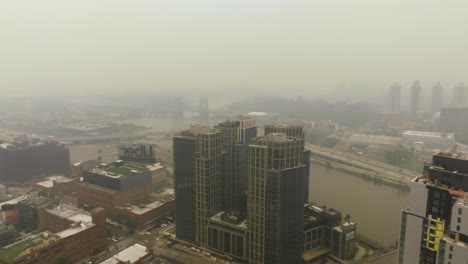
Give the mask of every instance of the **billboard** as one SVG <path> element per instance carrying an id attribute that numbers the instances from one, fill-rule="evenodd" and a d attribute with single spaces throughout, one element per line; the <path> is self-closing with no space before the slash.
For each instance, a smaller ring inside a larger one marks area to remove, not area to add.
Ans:
<path id="1" fill-rule="evenodd" d="M 150 144 L 120 144 L 118 148 L 119 159 L 121 160 L 134 162 L 147 163 L 152 163 L 150 164 L 156 163 L 155 146 Z"/>

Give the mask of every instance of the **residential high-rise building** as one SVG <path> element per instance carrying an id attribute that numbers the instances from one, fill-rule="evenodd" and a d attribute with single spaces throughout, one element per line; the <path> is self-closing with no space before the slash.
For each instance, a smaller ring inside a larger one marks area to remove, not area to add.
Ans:
<path id="1" fill-rule="evenodd" d="M 237 211 L 245 213 L 246 209 L 247 176 L 248 172 L 247 168 L 248 156 L 247 148 L 251 139 L 257 137 L 257 132 L 256 119 L 253 117 L 247 117 L 239 116 L 221 123 L 215 127 L 221 131 L 222 150 L 225 155 L 223 173 L 223 209 L 229 211 Z"/>
<path id="2" fill-rule="evenodd" d="M 208 98 L 206 97 L 200 97 L 199 100 L 199 122 L 202 124 L 208 125 L 209 123 L 209 113 L 208 102 Z"/>
<path id="3" fill-rule="evenodd" d="M 388 97 L 389 111 L 395 113 L 396 113 L 400 112 L 401 92 L 401 86 L 395 83 L 389 87 Z"/>
<path id="4" fill-rule="evenodd" d="M 439 83 L 437 83 L 437 84 L 433 86 L 432 92 L 432 96 L 431 109 L 432 113 L 440 112 L 442 106 L 443 98 L 443 86 Z"/>
<path id="5" fill-rule="evenodd" d="M 413 117 L 416 117 L 418 114 L 420 110 L 421 90 L 421 86 L 419 81 L 415 81 L 412 86 L 411 89 L 411 108 L 410 110 Z"/>
<path id="6" fill-rule="evenodd" d="M 249 168 L 247 201 L 248 249 L 248 263 L 254 264 L 259 263 L 301 263 L 304 241 L 304 196 L 306 192 L 301 190 L 308 187 L 306 183 L 306 167 L 303 163 L 304 157 L 304 141 L 300 138 L 292 138 L 283 133 L 273 133 L 262 137 L 254 138 L 249 147 Z"/>
<path id="7" fill-rule="evenodd" d="M 222 186 L 221 182 L 222 174 L 221 130 L 201 125 L 194 125 L 189 129 L 178 134 L 173 138 L 174 172 L 174 182 L 176 210 L 175 209 L 176 219 L 176 234 L 177 238 L 197 243 L 204 245 L 208 244 L 207 228 L 208 220 L 222 209 Z"/>
<path id="8" fill-rule="evenodd" d="M 266 136 L 256 138 L 257 130 L 255 117 L 235 117 L 212 128 L 207 126 L 197 125 L 174 136 L 173 140 L 175 201 L 176 205 L 176 238 L 201 245 L 246 263 L 302 263 L 306 234 L 311 229 L 304 229 L 304 222 L 311 219 L 303 217 L 308 194 L 309 160 L 309 151 L 304 150 L 304 134 L 301 126 L 289 125 L 269 125 L 266 129 Z M 341 247 L 351 243 L 342 243 L 336 253 L 342 252 Z M 343 226 L 346 230 L 338 233 L 351 232 L 347 225 Z"/>
<path id="9" fill-rule="evenodd" d="M 433 161 L 431 165 L 425 165 L 423 175 L 414 179 L 411 184 L 410 207 L 402 211 L 398 260 L 398 264 L 410 264 L 417 263 L 424 264 L 465 263 L 468 258 L 468 193 L 462 190 L 468 190 L 468 160 L 463 158 L 453 156 L 449 153 L 440 153 L 433 156 Z"/>
<path id="10" fill-rule="evenodd" d="M 268 135 L 274 133 L 283 133 L 290 137 L 302 139 L 305 143 L 305 133 L 303 129 L 303 126 L 299 125 L 291 124 L 268 124 L 270 125 L 265 125 L 264 130 L 264 135 Z M 303 163 L 306 167 L 305 173 L 307 174 L 305 186 L 309 186 L 309 176 L 308 178 L 310 167 L 310 150 L 304 149 L 304 154 Z M 302 188 L 305 192 L 304 199 L 305 197 L 304 203 L 308 203 L 309 199 L 309 188 Z"/>
<path id="11" fill-rule="evenodd" d="M 457 107 L 464 107 L 468 106 L 468 86 L 465 86 L 464 83 L 460 83 L 459 85 L 454 87 L 453 92 L 452 106 Z"/>
<path id="12" fill-rule="evenodd" d="M 442 108 L 441 110 L 440 127 L 441 131 L 451 133 L 455 133 L 456 140 L 464 144 L 468 144 L 468 107 L 454 107 L 452 108 Z"/>

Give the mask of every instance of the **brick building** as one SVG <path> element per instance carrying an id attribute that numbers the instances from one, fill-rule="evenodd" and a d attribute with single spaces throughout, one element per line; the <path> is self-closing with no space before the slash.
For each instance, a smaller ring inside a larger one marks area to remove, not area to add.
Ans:
<path id="1" fill-rule="evenodd" d="M 54 263 L 59 259 L 64 259 L 74 263 L 105 249 L 107 241 L 106 220 L 105 210 L 101 208 L 97 208 L 92 210 L 91 214 L 76 208 L 65 205 L 61 205 L 57 207 L 49 209 L 42 208 L 39 214 L 39 225 L 43 232 L 27 237 L 22 240 L 4 247 L 0 251 L 0 264 L 17 264 L 50 263 Z M 20 251 L 16 250 L 19 247 L 24 249 Z"/>

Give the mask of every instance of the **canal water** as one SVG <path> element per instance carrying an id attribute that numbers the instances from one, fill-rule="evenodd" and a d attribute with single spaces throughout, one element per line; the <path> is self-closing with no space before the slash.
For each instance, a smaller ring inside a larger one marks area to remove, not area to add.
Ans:
<path id="1" fill-rule="evenodd" d="M 399 236 L 399 231 L 401 210 L 408 207 L 409 199 L 409 192 L 399 190 L 389 186 L 375 183 L 347 173 L 339 171 L 316 164 L 311 164 L 310 172 L 309 201 L 317 202 L 318 205 L 325 205 L 330 208 L 334 208 L 342 212 L 343 217 L 347 214 L 351 215 L 351 220 L 357 224 L 357 231 L 362 234 L 383 244 L 386 246 L 397 241 Z"/>

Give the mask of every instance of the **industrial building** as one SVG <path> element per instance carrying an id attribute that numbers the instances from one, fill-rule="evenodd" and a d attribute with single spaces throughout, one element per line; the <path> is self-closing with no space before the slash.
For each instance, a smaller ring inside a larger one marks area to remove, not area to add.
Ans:
<path id="1" fill-rule="evenodd" d="M 7 183 L 24 183 L 43 176 L 53 174 L 59 174 L 68 172 L 70 167 L 70 158 L 69 149 L 62 144 L 52 141 L 42 141 L 38 139 L 30 139 L 25 137 L 21 137 L 12 143 L 4 143 L 0 144 L 0 181 Z"/>
<path id="2" fill-rule="evenodd" d="M 468 190 L 468 159 L 443 152 L 433 156 L 433 163 L 425 165 L 423 175 L 415 178 L 411 183 L 410 206 L 402 211 L 398 260 L 398 264 L 408 264 L 419 263 L 423 264 L 464 263 L 468 258 L 468 193 L 463 190 Z"/>

